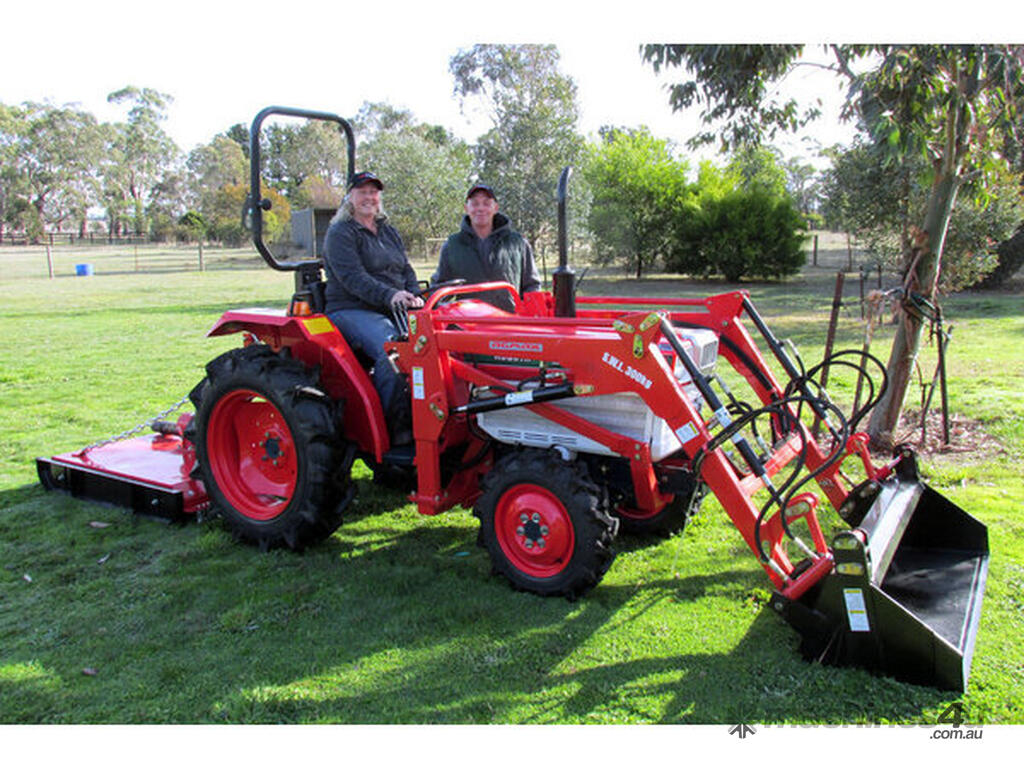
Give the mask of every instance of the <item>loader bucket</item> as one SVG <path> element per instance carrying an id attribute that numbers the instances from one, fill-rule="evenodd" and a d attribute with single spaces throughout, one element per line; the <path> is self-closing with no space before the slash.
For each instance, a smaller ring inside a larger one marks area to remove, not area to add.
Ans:
<path id="1" fill-rule="evenodd" d="M 869 483 L 854 492 L 839 513 L 856 527 L 838 534 L 833 542 L 834 570 L 798 600 L 787 600 L 776 592 L 772 605 L 804 635 L 801 649 L 807 657 L 842 666 L 859 666 L 909 682 L 959 691 L 966 689 L 985 585 L 989 555 L 986 526 L 919 480 L 913 456 L 907 453 L 889 480 Z"/>

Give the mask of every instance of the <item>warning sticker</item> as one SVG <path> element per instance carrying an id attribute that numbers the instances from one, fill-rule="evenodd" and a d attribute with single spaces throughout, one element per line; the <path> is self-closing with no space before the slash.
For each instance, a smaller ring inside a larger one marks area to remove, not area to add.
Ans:
<path id="1" fill-rule="evenodd" d="M 680 442 L 684 445 L 697 436 L 697 431 L 692 422 L 689 422 L 684 425 L 675 431 L 676 436 L 679 438 Z"/>
<path id="2" fill-rule="evenodd" d="M 860 589 L 843 589 L 844 598 L 850 629 L 853 632 L 869 632 L 870 628 L 863 591 Z"/>
<path id="3" fill-rule="evenodd" d="M 424 375 L 424 371 L 423 367 L 413 366 L 411 372 L 413 398 L 419 400 L 425 399 Z"/>

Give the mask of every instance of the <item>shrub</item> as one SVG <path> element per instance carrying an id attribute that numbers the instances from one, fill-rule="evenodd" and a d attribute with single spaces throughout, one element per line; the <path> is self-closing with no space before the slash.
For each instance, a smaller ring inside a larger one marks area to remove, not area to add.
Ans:
<path id="1" fill-rule="evenodd" d="M 720 275 L 732 283 L 746 277 L 778 279 L 797 273 L 806 259 L 802 246 L 805 239 L 806 224 L 789 198 L 772 195 L 762 190 L 732 190 L 721 196 L 705 195 L 684 207 L 676 219 L 672 250 L 665 256 L 668 270 L 704 277 Z"/>

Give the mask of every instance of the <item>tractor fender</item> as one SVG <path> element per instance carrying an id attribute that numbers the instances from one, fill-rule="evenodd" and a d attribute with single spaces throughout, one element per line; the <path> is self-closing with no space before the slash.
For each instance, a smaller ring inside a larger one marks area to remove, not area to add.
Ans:
<path id="1" fill-rule="evenodd" d="M 283 310 L 258 308 L 225 311 L 206 336 L 222 336 L 243 331 L 278 352 L 288 348 L 291 357 L 320 370 L 320 385 L 331 398 L 343 404 L 343 432 L 345 437 L 355 443 L 361 451 L 373 455 L 379 463 L 389 446 L 388 432 L 378 394 L 367 371 L 345 339 L 325 315 L 290 316 Z"/>

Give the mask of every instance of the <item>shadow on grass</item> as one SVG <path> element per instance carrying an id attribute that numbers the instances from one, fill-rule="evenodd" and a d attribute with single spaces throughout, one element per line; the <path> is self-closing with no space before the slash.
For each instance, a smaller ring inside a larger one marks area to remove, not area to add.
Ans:
<path id="1" fill-rule="evenodd" d="M 5 566 L 5 617 L 0 617 L 0 720 L 5 722 L 446 723 L 563 723 L 596 722 L 699 723 L 911 720 L 943 699 L 941 693 L 871 677 L 860 670 L 838 670 L 807 664 L 796 653 L 797 638 L 790 629 L 749 599 L 763 583 L 760 572 L 723 565 L 717 572 L 621 583 L 610 576 L 578 603 L 515 592 L 491 573 L 485 553 L 475 546 L 476 523 L 466 514 L 424 519 L 407 510 L 353 517 L 327 541 L 301 555 L 281 551 L 264 554 L 236 544 L 215 524 L 164 526 L 87 502 L 20 489 L 0 494 L 0 550 Z M 109 521 L 105 528 L 91 529 L 89 520 Z M 21 573 L 33 573 L 32 582 L 17 582 Z"/>

